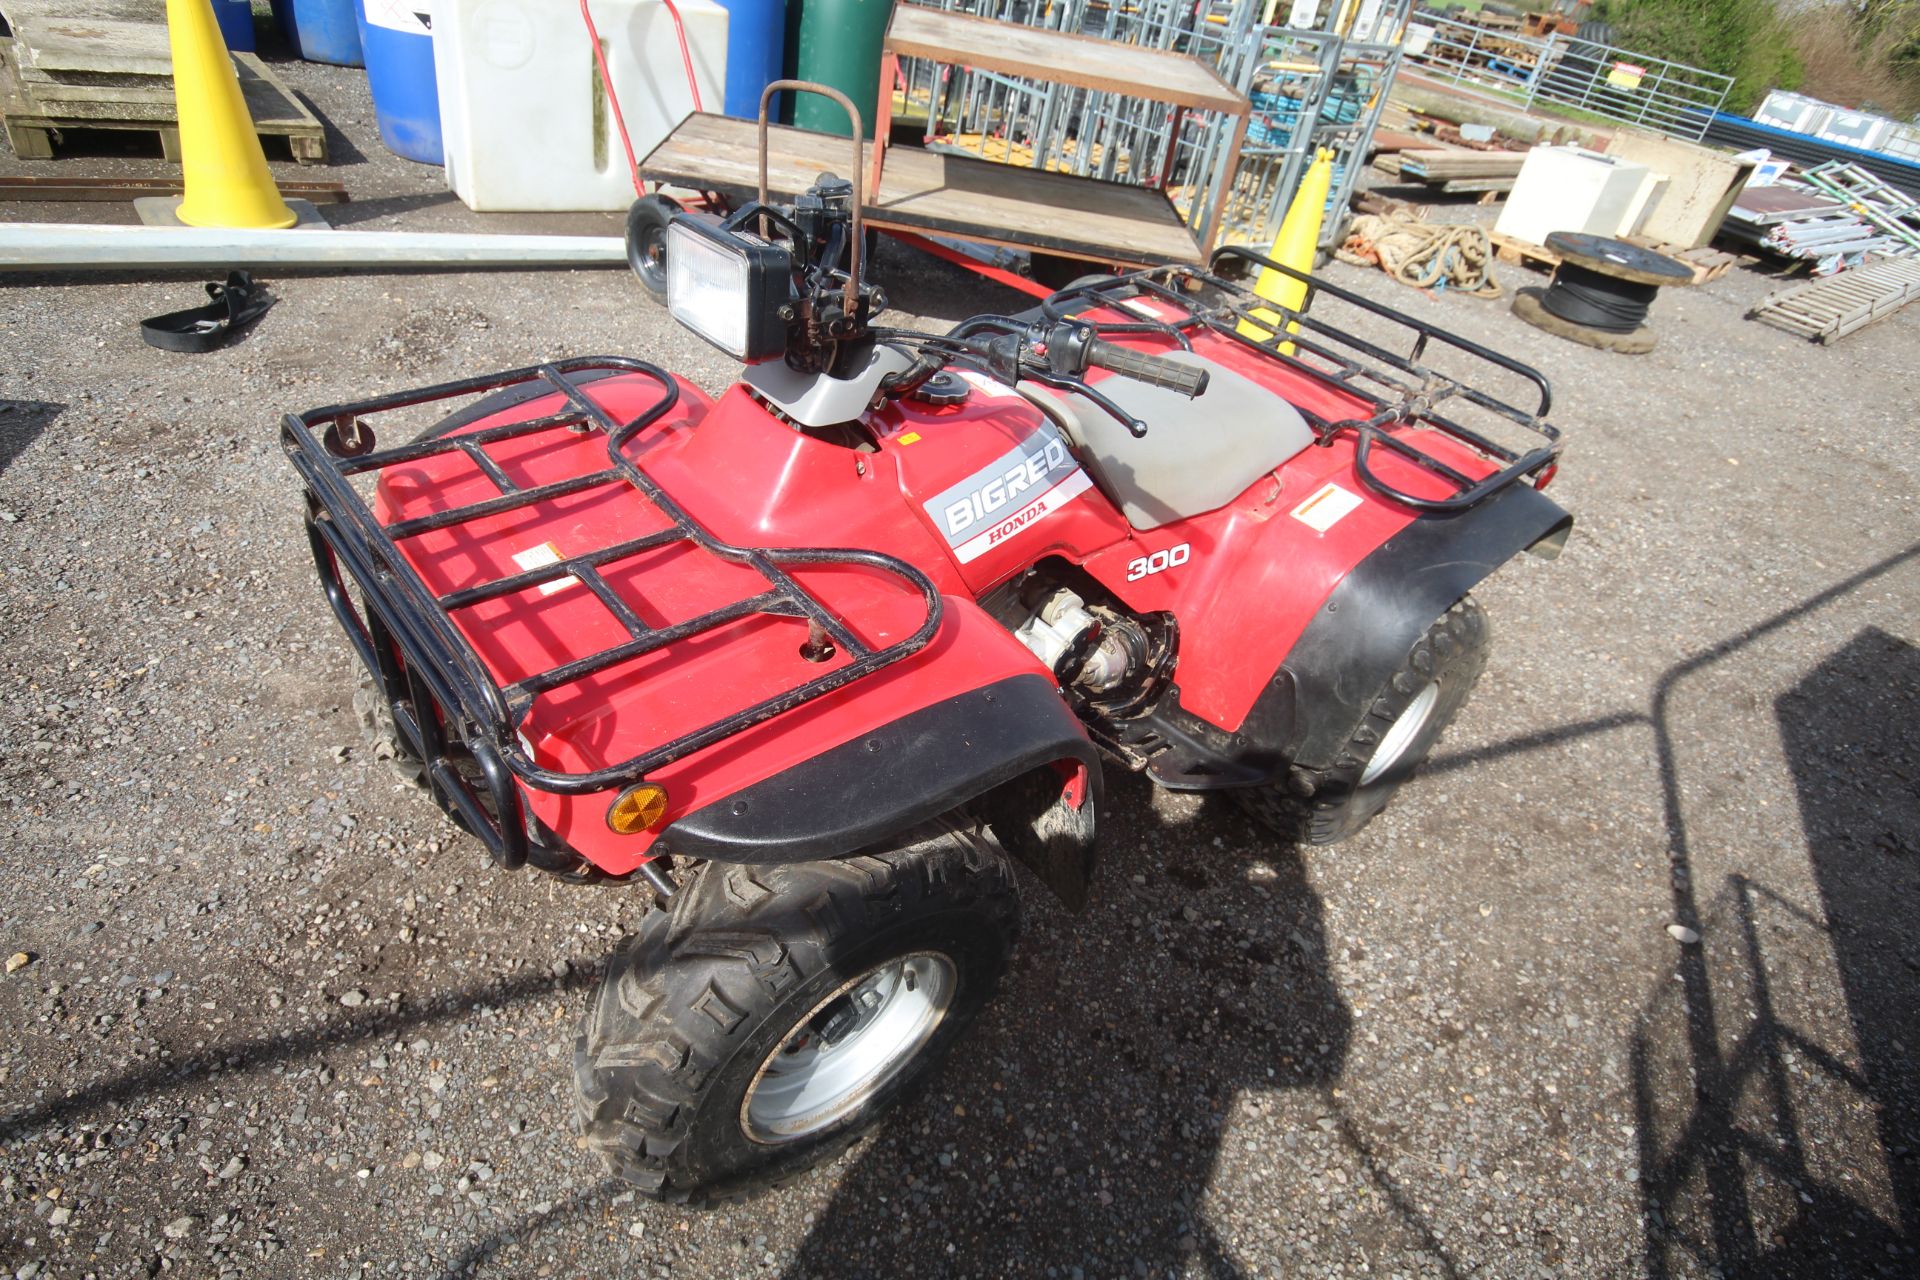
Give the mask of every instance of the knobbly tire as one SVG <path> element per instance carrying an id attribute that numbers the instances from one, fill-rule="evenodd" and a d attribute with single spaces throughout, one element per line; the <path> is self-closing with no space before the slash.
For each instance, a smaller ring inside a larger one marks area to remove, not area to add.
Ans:
<path id="1" fill-rule="evenodd" d="M 371 675 L 361 669 L 353 697 L 353 705 L 363 737 L 374 760 L 384 764 L 399 781 L 413 787 L 426 788 L 424 763 L 401 738 L 388 704 Z"/>
<path id="2" fill-rule="evenodd" d="M 1462 706 L 1483 671 L 1490 648 L 1490 628 L 1484 612 L 1470 596 L 1461 599 L 1416 642 L 1401 665 L 1375 693 L 1368 712 L 1328 769 L 1292 771 L 1295 776 L 1268 787 L 1237 790 L 1231 793 L 1250 815 L 1291 841 L 1315 845 L 1332 844 L 1354 834 L 1379 812 L 1422 762 Z M 1312 783 L 1312 795 L 1301 794 L 1298 779 Z"/>
<path id="3" fill-rule="evenodd" d="M 654 1199 L 700 1204 L 730 1199 L 782 1182 L 838 1155 L 906 1094 L 944 1056 L 991 997 L 1019 932 L 1016 886 L 1009 859 L 975 832 L 944 828 L 917 830 L 895 849 L 843 860 L 772 866 L 699 865 L 666 909 L 650 913 L 616 952 L 575 1044 L 576 1111 L 585 1142 L 620 1176 Z M 872 1060 L 893 1063 L 836 1102 L 796 1091 L 816 1078 L 831 1086 L 830 1054 L 852 1054 L 865 1042 Z M 920 1009 L 925 1029 L 888 1058 L 893 1015 Z"/>

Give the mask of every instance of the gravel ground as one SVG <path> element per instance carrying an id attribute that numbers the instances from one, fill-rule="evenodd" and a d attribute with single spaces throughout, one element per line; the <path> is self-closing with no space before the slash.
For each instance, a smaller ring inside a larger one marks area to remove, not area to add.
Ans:
<path id="1" fill-rule="evenodd" d="M 0 1264 L 8 1275 L 1311 1276 L 1914 1275 L 1920 1218 L 1920 787 L 1919 307 L 1823 350 L 1743 320 L 1772 281 L 1752 270 L 1660 299 L 1652 356 L 1610 357 L 1532 331 L 1495 302 L 1424 296 L 1339 265 L 1330 276 L 1539 365 L 1573 444 L 1555 492 L 1581 522 L 1562 560 L 1515 563 L 1481 591 L 1498 636 L 1489 675 L 1432 764 L 1360 838 L 1309 854 L 1276 845 L 1225 805 L 1195 804 L 1116 777 L 1101 882 L 1085 915 L 1065 915 L 1029 883 L 1027 936 L 1003 995 L 925 1094 L 839 1163 L 752 1203 L 698 1214 L 641 1203 L 602 1180 L 570 1130 L 569 1040 L 603 958 L 645 907 L 634 890 L 586 890 L 501 871 L 362 751 L 350 704 L 351 662 L 312 584 L 274 419 L 283 411 L 565 353 L 641 353 L 719 388 L 731 371 L 644 300 L 624 272 L 272 278 L 281 304 L 239 345 L 196 358 L 144 348 L 132 321 L 192 301 L 197 281 L 5 279 L 0 396 L 0 769 L 0 952 L 30 957 L 0 982 Z M 434 194 L 434 175 L 381 153 L 355 76 L 293 64 L 282 69 L 337 124 L 351 219 L 394 226 L 495 225 Z M 1006 294 L 888 244 L 879 265 L 901 310 L 928 325 L 1010 305 Z M 122 218 L 122 208 L 9 205 L 0 216 Z M 94 157 L 72 167 L 158 173 L 155 162 Z"/>

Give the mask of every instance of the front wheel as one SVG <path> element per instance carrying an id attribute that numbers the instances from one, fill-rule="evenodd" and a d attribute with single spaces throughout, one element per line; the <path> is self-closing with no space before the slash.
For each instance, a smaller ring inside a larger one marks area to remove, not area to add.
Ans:
<path id="1" fill-rule="evenodd" d="M 638 198 L 629 209 L 626 226 L 626 246 L 629 265 L 651 297 L 660 302 L 666 302 L 668 291 L 666 252 L 666 232 L 672 217 L 682 207 L 675 201 L 660 194 Z"/>
<path id="2" fill-rule="evenodd" d="M 1430 626 L 1400 665 L 1375 692 L 1367 712 L 1329 769 L 1295 771 L 1295 777 L 1311 782 L 1311 794 L 1302 794 L 1292 778 L 1269 787 L 1238 790 L 1231 793 L 1252 816 L 1290 840 L 1317 845 L 1331 844 L 1355 834 L 1380 811 L 1425 758 L 1461 708 L 1484 669 L 1490 647 L 1490 626 L 1478 604 L 1468 595 Z"/>
<path id="3" fill-rule="evenodd" d="M 651 913 L 615 955 L 575 1045 L 577 1109 L 584 1138 L 617 1175 L 659 1200 L 703 1202 L 726 1199 L 776 1183 L 833 1158 L 882 1116 L 949 1050 L 987 1001 L 1004 969 L 1019 927 L 1015 883 L 1008 859 L 970 830 L 927 831 L 889 851 L 844 860 L 762 867 L 703 865 L 677 893 L 669 911 Z"/>

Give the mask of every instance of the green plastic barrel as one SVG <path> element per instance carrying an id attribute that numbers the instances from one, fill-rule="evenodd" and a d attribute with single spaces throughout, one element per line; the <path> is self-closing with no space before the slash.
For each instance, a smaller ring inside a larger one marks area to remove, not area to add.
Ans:
<path id="1" fill-rule="evenodd" d="M 866 137 L 872 138 L 878 94 L 882 44 L 893 10 L 893 0 L 790 0 L 788 8 L 793 77 L 835 87 L 849 97 L 861 113 Z M 852 131 L 840 105 L 817 94 L 791 94 L 791 123 L 803 129 L 846 136 Z"/>

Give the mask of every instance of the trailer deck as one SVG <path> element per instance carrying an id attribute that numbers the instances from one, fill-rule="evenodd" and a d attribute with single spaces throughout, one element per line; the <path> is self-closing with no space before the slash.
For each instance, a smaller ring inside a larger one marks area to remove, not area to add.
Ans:
<path id="1" fill-rule="evenodd" d="M 887 147 L 879 192 L 868 194 L 863 216 L 871 227 L 1049 252 L 1130 266 L 1198 264 L 1203 257 L 1199 244 L 1165 193 L 1156 189 L 1008 165 L 908 146 Z M 757 124 L 753 121 L 703 113 L 690 116 L 640 163 L 645 179 L 717 194 L 738 206 L 756 197 L 758 186 Z M 852 147 L 846 138 L 776 126 L 769 128 L 768 188 L 771 199 L 790 200 L 805 191 L 823 170 L 845 175 Z M 871 163 L 872 143 L 862 153 Z"/>

